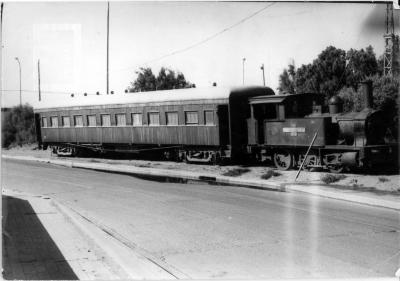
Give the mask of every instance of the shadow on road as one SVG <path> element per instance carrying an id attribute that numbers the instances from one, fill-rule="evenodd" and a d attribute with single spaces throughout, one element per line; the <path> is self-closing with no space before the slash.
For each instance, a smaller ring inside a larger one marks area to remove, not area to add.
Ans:
<path id="1" fill-rule="evenodd" d="M 2 196 L 3 232 L 3 247 L 2 251 L 3 255 L 3 279 L 39 280 L 74 280 L 78 279 L 66 260 L 40 221 L 37 215 L 31 206 L 28 201 L 9 196 Z M 42 214 L 46 216 L 52 214 Z"/>

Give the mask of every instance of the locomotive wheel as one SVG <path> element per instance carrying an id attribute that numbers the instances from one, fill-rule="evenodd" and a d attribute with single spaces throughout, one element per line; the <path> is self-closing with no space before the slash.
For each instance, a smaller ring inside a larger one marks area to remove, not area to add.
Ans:
<path id="1" fill-rule="evenodd" d="M 340 165 L 335 165 L 337 166 L 328 166 L 329 171 L 332 173 L 339 173 L 343 172 L 344 168 L 344 167 Z"/>
<path id="2" fill-rule="evenodd" d="M 344 167 L 341 162 L 341 155 L 340 153 L 338 154 L 332 154 L 333 157 L 325 157 L 323 161 L 326 166 L 331 173 L 341 173 L 344 169 Z"/>
<path id="3" fill-rule="evenodd" d="M 308 155 L 305 161 L 304 160 L 304 164 L 302 168 L 303 170 L 307 170 L 308 171 L 314 169 L 311 167 L 308 166 L 310 165 L 315 165 L 313 166 L 317 165 L 317 156 L 315 155 Z"/>
<path id="4" fill-rule="evenodd" d="M 286 150 L 282 150 L 274 153 L 273 158 L 275 166 L 280 170 L 286 170 L 290 169 L 293 165 L 293 158 L 291 154 L 287 151 Z"/>

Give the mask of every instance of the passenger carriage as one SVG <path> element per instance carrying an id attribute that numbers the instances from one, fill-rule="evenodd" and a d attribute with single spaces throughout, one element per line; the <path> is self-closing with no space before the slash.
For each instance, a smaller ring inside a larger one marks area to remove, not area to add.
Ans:
<path id="1" fill-rule="evenodd" d="M 39 143 L 45 147 L 50 146 L 58 155 L 73 155 L 88 150 L 101 152 L 114 151 L 129 153 L 136 152 L 146 152 L 162 153 L 170 159 L 175 159 L 202 162 L 215 162 L 224 158 L 239 159 L 246 155 L 247 141 L 247 128 L 246 119 L 249 114 L 248 99 L 252 97 L 270 95 L 275 93 L 269 88 L 265 87 L 227 88 L 214 87 L 205 89 L 197 88 L 134 93 L 127 93 L 123 95 L 111 95 L 76 97 L 68 101 L 68 105 L 58 105 L 35 108 L 35 116 Z"/>

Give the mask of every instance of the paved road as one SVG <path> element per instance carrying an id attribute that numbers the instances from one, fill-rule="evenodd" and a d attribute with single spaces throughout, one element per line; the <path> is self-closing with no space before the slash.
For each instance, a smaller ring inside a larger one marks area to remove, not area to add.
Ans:
<path id="1" fill-rule="evenodd" d="M 188 278 L 267 278 L 354 277 L 394 276 L 395 271 L 400 267 L 400 221 L 398 212 L 388 209 L 371 207 L 302 194 L 255 190 L 236 187 L 189 184 L 163 183 L 139 179 L 129 176 L 62 167 L 52 165 L 2 159 L 2 183 L 5 188 L 53 197 L 101 223 L 126 242 L 136 246 L 139 252 Z"/>

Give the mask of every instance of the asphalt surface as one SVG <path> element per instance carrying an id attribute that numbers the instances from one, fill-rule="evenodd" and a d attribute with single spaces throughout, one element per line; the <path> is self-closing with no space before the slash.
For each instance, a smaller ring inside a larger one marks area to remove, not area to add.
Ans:
<path id="1" fill-rule="evenodd" d="M 131 176 L 62 167 L 48 164 L 10 160 L 2 160 L 2 187 L 37 195 L 47 195 L 70 207 L 103 226 L 125 244 L 133 245 L 136 250 L 162 267 L 190 278 L 245 278 L 376 277 L 393 277 L 400 264 L 400 218 L 397 211 L 383 208 L 372 207 L 297 193 L 288 193 L 248 189 L 238 187 L 158 182 L 139 179 Z"/>

